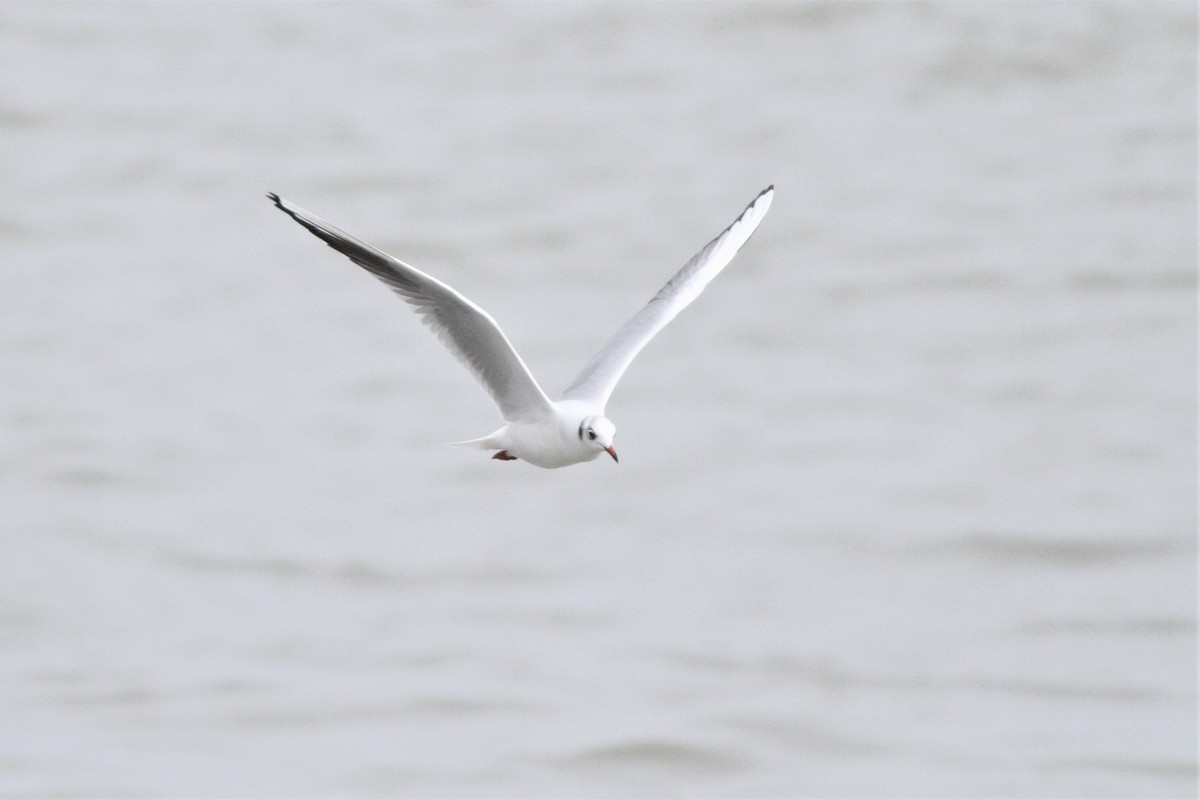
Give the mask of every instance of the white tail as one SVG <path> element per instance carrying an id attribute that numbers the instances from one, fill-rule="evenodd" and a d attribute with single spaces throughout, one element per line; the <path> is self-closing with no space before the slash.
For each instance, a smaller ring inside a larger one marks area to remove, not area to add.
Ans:
<path id="1" fill-rule="evenodd" d="M 503 446 L 496 441 L 497 436 L 501 431 L 496 432 L 480 438 L 470 440 L 446 443 L 448 446 L 465 447 L 482 450 L 497 449 L 503 449 Z"/>
<path id="2" fill-rule="evenodd" d="M 484 450 L 490 448 L 485 443 L 488 437 L 482 437 L 484 438 L 471 440 L 446 443 L 446 446 L 465 447 Z"/>

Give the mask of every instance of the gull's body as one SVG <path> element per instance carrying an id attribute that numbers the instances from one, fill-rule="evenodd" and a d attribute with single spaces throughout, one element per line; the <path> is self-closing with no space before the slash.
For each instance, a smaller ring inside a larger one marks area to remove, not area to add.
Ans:
<path id="1" fill-rule="evenodd" d="M 758 226 L 770 206 L 774 187 L 767 187 L 728 228 L 703 248 L 590 360 L 557 402 L 549 399 L 494 320 L 487 312 L 446 284 L 362 242 L 274 194 L 267 196 L 299 224 L 381 280 L 408 302 L 451 351 L 471 371 L 495 401 L 506 424 L 488 436 L 458 444 L 499 451 L 492 457 L 504 460 L 521 459 L 540 467 L 555 468 L 593 460 L 604 452 L 617 459 L 613 441 L 616 426 L 604 415 L 608 399 L 627 366 L 654 335 L 699 295 L 705 286 L 725 267 Z"/>
<path id="2" fill-rule="evenodd" d="M 615 428 L 608 432 L 597 430 L 597 425 L 607 421 L 603 416 L 603 410 L 582 402 L 570 400 L 562 400 L 551 404 L 551 413 L 546 419 L 510 422 L 486 437 L 456 444 L 500 451 L 494 457 L 503 459 L 522 459 L 542 468 L 556 468 L 593 460 L 606 451 L 616 460 L 616 453 L 611 443 Z M 587 439 L 589 426 L 597 436 L 594 440 Z"/>

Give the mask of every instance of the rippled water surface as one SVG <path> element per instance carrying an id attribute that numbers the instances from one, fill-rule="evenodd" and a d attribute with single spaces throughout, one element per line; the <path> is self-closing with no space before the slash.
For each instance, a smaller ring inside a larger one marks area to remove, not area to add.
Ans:
<path id="1" fill-rule="evenodd" d="M 1196 15 L 1194 3 L 653 4 L 0 4 L 0 793 L 5 796 L 1194 797 L 1196 782 Z M 399 301 L 269 205 L 273 190 L 457 286 L 492 312 L 554 395 L 606 337 L 769 182 L 779 189 L 771 215 L 726 273 L 640 356 L 610 403 L 622 459 L 549 472 L 442 445 L 498 426 L 490 401 Z"/>

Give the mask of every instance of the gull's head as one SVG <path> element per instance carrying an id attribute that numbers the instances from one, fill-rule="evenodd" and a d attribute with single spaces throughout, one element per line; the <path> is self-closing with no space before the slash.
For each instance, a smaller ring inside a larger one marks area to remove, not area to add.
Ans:
<path id="1" fill-rule="evenodd" d="M 587 416 L 581 421 L 578 434 L 580 440 L 585 446 L 608 453 L 614 461 L 618 461 L 617 454 L 613 445 L 613 439 L 615 435 L 615 426 L 610 420 L 603 416 Z"/>

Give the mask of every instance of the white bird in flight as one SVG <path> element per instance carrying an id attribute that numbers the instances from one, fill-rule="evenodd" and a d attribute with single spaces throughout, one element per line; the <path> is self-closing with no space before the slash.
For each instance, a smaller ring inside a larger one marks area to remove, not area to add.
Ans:
<path id="1" fill-rule="evenodd" d="M 524 460 L 542 468 L 557 468 L 593 460 L 603 452 L 618 460 L 613 443 L 616 427 L 604 414 L 608 399 L 627 367 L 653 336 L 699 295 L 707 284 L 726 266 L 759 225 L 770 206 L 775 187 L 764 189 L 733 223 L 689 260 L 648 303 L 632 317 L 584 367 L 557 402 L 549 399 L 491 315 L 450 286 L 353 237 L 316 216 L 270 192 L 267 196 L 275 205 L 324 242 L 378 278 L 409 303 L 449 350 L 466 365 L 495 401 L 506 424 L 488 436 L 456 444 L 497 451 L 492 458 L 503 460 Z"/>

